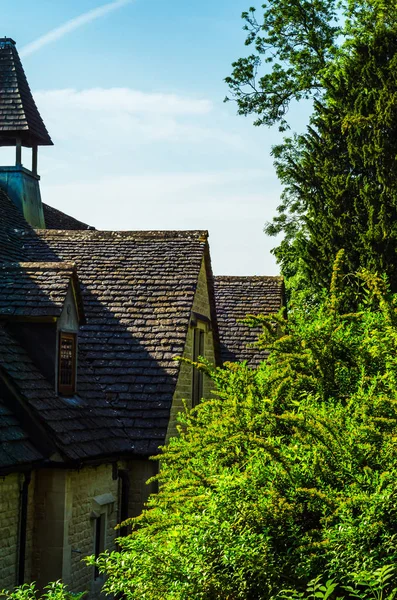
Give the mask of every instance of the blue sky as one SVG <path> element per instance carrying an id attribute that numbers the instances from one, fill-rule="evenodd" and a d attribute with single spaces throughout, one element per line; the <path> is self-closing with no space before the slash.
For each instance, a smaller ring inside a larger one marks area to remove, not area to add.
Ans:
<path id="1" fill-rule="evenodd" d="M 274 215 L 279 201 L 280 187 L 275 176 L 270 153 L 271 146 L 281 139 L 277 131 L 253 127 L 250 119 L 237 117 L 235 105 L 222 103 L 228 89 L 222 79 L 230 73 L 231 62 L 245 51 L 241 15 L 253 0 L 203 0 L 196 2 L 181 0 L 118 0 L 112 3 L 105 0 L 3 0 L 3 34 L 16 40 L 30 84 L 55 146 L 41 149 L 39 167 L 43 200 L 101 229 L 209 229 L 213 269 L 216 274 L 278 274 L 278 269 L 270 250 L 276 242 L 263 234 L 264 223 Z M 291 121 L 299 122 L 302 117 L 297 110 Z"/>

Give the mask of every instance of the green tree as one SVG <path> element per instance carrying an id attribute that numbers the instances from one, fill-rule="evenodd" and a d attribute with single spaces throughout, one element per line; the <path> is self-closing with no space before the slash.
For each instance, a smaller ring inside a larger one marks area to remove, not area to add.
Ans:
<path id="1" fill-rule="evenodd" d="M 396 135 L 397 109 L 396 80 L 397 44 L 397 8 L 390 0 L 372 0 L 365 2 L 350 2 L 345 8 L 343 28 L 330 27 L 329 21 L 335 17 L 335 3 L 293 2 L 289 13 L 287 4 L 272 2 L 264 5 L 264 22 L 260 27 L 255 20 L 253 11 L 244 15 L 248 22 L 249 33 L 248 42 L 255 45 L 256 54 L 235 63 L 232 77 L 227 79 L 237 101 L 240 114 L 257 113 L 258 122 L 270 125 L 278 121 L 285 128 L 285 113 L 291 100 L 315 95 L 310 125 L 305 134 L 287 139 L 273 150 L 278 175 L 285 188 L 277 217 L 265 228 L 269 235 L 284 233 L 284 239 L 274 252 L 287 279 L 316 291 L 328 286 L 330 280 L 332 259 L 342 247 L 346 250 L 348 271 L 353 272 L 363 267 L 388 275 L 393 292 L 397 290 L 396 252 L 397 248 L 397 190 L 396 186 L 397 148 Z M 279 60 L 259 81 L 259 92 L 249 95 L 249 88 L 253 86 L 254 66 L 262 61 L 273 60 L 273 55 Z M 251 66 L 251 80 L 244 71 L 243 66 L 248 62 Z M 341 38 L 344 42 L 338 47 L 337 43 Z M 310 6 L 314 15 L 310 18 Z"/>
<path id="2" fill-rule="evenodd" d="M 231 76 L 226 78 L 231 94 L 231 98 L 237 101 L 239 115 L 255 114 L 257 118 L 254 124 L 259 125 L 264 124 L 270 126 L 278 123 L 281 130 L 287 129 L 286 115 L 291 101 L 310 98 L 313 94 L 318 95 L 323 87 L 321 74 L 335 55 L 337 50 L 336 41 L 341 29 L 336 25 L 337 9 L 337 0 L 267 0 L 262 6 L 264 12 L 263 19 L 259 22 L 256 16 L 256 9 L 252 7 L 241 15 L 245 22 L 244 29 L 248 32 L 245 44 L 255 49 L 253 53 L 234 62 Z M 260 73 L 263 64 L 271 66 Z"/>
<path id="3" fill-rule="evenodd" d="M 179 437 L 172 439 L 161 455 L 160 490 L 140 517 L 133 521 L 134 533 L 120 541 L 121 551 L 103 555 L 98 561 L 99 569 L 107 575 L 106 589 L 111 593 L 122 593 L 126 599 L 171 600 L 194 599 L 255 600 L 275 598 L 286 587 L 304 591 L 308 582 L 322 573 L 346 586 L 354 584 L 354 573 L 381 568 L 396 561 L 397 511 L 397 448 L 395 431 L 397 422 L 397 300 L 388 297 L 383 280 L 366 272 L 360 276 L 365 301 L 356 313 L 343 313 L 345 291 L 339 289 L 342 267 L 340 255 L 333 274 L 331 294 L 316 308 L 304 304 L 292 310 L 288 324 L 282 315 L 270 318 L 247 317 L 248 325 L 262 323 L 264 332 L 258 344 L 271 351 L 269 360 L 256 370 L 230 364 L 224 369 L 208 370 L 216 386 L 215 396 L 182 417 Z"/>

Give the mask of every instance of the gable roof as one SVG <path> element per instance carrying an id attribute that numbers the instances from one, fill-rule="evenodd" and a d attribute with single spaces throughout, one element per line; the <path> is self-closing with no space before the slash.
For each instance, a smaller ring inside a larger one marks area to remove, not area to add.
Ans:
<path id="1" fill-rule="evenodd" d="M 37 145 L 52 145 L 52 142 L 32 96 L 14 41 L 10 38 L 0 38 L 0 137 L 2 145 L 14 145 L 17 137 L 21 138 L 23 145 L 30 147 Z"/>
<path id="2" fill-rule="evenodd" d="M 0 316 L 47 317 L 60 317 L 63 309 L 69 287 L 72 282 L 76 300 L 77 309 L 79 313 L 80 321 L 84 320 L 83 304 L 81 300 L 79 284 L 75 264 L 68 262 L 30 263 L 21 262 L 19 263 L 0 263 Z"/>
<path id="3" fill-rule="evenodd" d="M 6 382 L 8 387 L 12 387 L 14 394 L 14 405 L 20 399 L 20 410 L 27 416 L 31 415 L 47 434 L 50 441 L 54 443 L 66 459 L 78 461 L 84 459 L 105 456 L 130 450 L 131 444 L 115 412 L 107 401 L 93 374 L 82 358 L 79 362 L 78 371 L 79 398 L 61 398 L 56 395 L 52 386 L 39 371 L 26 352 L 4 325 L 0 325 L 0 380 Z M 29 456 L 27 452 L 23 458 L 27 463 Z"/>
<path id="4" fill-rule="evenodd" d="M 261 330 L 256 328 L 251 329 L 237 321 L 249 314 L 262 314 L 269 315 L 277 312 L 285 303 L 285 295 L 283 277 L 250 277 L 216 276 L 214 280 L 215 301 L 217 314 L 220 343 L 221 362 L 240 362 L 247 361 L 248 366 L 255 367 L 264 359 L 264 352 L 251 345 L 256 341 Z"/>
<path id="5" fill-rule="evenodd" d="M 25 430 L 15 415 L 8 406 L 0 393 L 0 470 L 4 471 L 4 469 L 13 468 L 16 466 L 29 465 L 41 461 L 45 458 L 38 448 L 36 448 L 29 435 Z"/>
<path id="6" fill-rule="evenodd" d="M 25 249 L 33 261 L 71 261 L 76 263 L 81 286 L 87 324 L 81 328 L 79 343 L 79 356 L 84 358 L 116 411 L 138 454 L 153 454 L 165 440 L 172 400 L 179 371 L 179 365 L 174 358 L 183 354 L 192 307 L 201 265 L 206 253 L 208 232 L 202 231 L 137 232 L 63 231 L 36 230 L 23 236 Z"/>
<path id="7" fill-rule="evenodd" d="M 49 205 L 43 203 L 43 209 L 46 227 L 47 229 L 66 230 L 81 230 L 94 229 L 94 228 Z"/>
<path id="8" fill-rule="evenodd" d="M 23 247 L 23 241 L 19 232 L 31 229 L 21 213 L 4 191 L 0 187 L 0 256 L 1 260 L 12 261 L 19 261 L 25 259 L 25 253 Z"/>

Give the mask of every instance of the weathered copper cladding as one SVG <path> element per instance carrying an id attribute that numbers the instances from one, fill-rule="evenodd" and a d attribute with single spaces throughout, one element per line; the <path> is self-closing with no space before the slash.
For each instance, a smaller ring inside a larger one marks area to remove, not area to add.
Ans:
<path id="1" fill-rule="evenodd" d="M 14 42 L 11 38 L 0 38 L 0 146 L 16 146 L 18 139 L 23 146 L 33 148 L 39 145 L 54 145 L 49 135 L 35 103 Z"/>

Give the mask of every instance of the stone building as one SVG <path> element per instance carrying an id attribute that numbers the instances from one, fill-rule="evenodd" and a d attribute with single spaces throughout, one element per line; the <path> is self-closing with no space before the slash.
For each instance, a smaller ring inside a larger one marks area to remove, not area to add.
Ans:
<path id="1" fill-rule="evenodd" d="M 81 558 L 114 547 L 115 525 L 140 512 L 154 485 L 145 483 L 156 471 L 157 463 L 149 460 L 176 430 L 176 416 L 185 401 L 191 406 L 210 395 L 210 382 L 186 363 L 174 361 L 179 355 L 192 359 L 203 356 L 217 365 L 223 360 L 249 360 L 253 365 L 260 359 L 253 349 L 246 353 L 250 333 L 236 324 L 234 320 L 248 312 L 274 311 L 283 304 L 283 284 L 279 278 L 213 278 L 207 231 L 169 231 L 121 232 L 99 231 L 41 202 L 37 162 L 38 146 L 52 143 L 34 102 L 13 39 L 0 39 L 0 146 L 15 146 L 16 165 L 0 168 L 0 589 L 35 580 L 39 586 L 61 578 L 73 591 L 89 590 L 91 599 L 97 597 L 102 581 L 97 571 L 84 565 Z M 22 148 L 32 149 L 31 170 L 22 165 Z"/>

